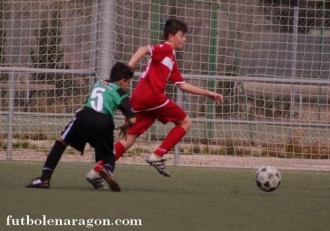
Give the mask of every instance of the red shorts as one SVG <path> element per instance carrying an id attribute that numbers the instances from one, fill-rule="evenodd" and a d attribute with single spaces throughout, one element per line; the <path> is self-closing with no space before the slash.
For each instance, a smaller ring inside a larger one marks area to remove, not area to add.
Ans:
<path id="1" fill-rule="evenodd" d="M 186 116 L 186 112 L 180 107 L 175 103 L 173 101 L 169 100 L 169 102 L 165 105 L 159 108 L 154 109 L 149 111 L 140 111 L 136 113 L 136 122 L 133 126 L 128 129 L 128 134 L 135 134 L 139 135 L 144 133 L 154 122 L 157 118 L 161 123 L 165 124 L 168 122 L 176 122 L 184 120 Z"/>

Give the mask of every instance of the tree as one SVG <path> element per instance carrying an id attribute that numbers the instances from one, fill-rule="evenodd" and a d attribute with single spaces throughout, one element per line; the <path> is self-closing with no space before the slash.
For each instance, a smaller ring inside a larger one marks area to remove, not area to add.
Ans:
<path id="1" fill-rule="evenodd" d="M 64 55 L 63 50 L 60 46 L 62 40 L 61 35 L 61 27 L 62 27 L 60 19 L 60 13 L 57 9 L 57 11 L 52 12 L 52 17 L 50 22 L 43 20 L 41 24 L 41 29 L 35 33 L 37 38 L 38 50 L 38 54 L 33 50 L 30 51 L 31 60 L 35 68 L 55 69 L 59 66 L 63 66 L 63 62 L 62 60 Z M 43 74 L 39 74 L 37 79 L 44 80 L 47 75 Z"/>

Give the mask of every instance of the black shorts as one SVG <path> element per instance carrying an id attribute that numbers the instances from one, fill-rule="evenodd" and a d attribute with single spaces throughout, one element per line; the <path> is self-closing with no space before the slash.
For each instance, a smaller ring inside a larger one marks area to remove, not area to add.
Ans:
<path id="1" fill-rule="evenodd" d="M 111 154 L 113 156 L 113 136 L 114 124 L 112 116 L 105 114 L 97 112 L 89 108 L 85 107 L 83 109 L 76 113 L 75 117 L 71 121 L 65 128 L 62 132 L 61 136 L 65 143 L 69 145 L 79 151 L 83 154 L 86 143 L 89 143 L 95 150 L 96 157 L 96 161 L 102 159 L 102 156 Z"/>

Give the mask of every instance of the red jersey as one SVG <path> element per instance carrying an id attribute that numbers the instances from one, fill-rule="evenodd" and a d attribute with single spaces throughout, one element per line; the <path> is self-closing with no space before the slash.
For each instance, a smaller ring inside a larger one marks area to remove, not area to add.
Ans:
<path id="1" fill-rule="evenodd" d="M 140 111 L 149 110 L 161 107 L 167 104 L 168 99 L 165 93 L 166 86 L 169 79 L 173 84 L 183 83 L 184 80 L 179 69 L 178 68 L 175 57 L 175 52 L 173 48 L 170 44 L 165 42 L 161 44 L 155 45 L 149 45 L 150 53 L 151 57 L 137 85 L 134 89 L 131 96 L 131 104 L 134 111 Z"/>

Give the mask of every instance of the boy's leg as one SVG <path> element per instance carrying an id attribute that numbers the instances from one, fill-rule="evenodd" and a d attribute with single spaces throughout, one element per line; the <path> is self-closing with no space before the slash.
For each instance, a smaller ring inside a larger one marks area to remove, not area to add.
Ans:
<path id="1" fill-rule="evenodd" d="M 86 178 L 88 182 L 92 184 L 92 186 L 96 189 L 108 189 L 108 187 L 103 183 L 105 183 L 103 179 L 100 175 L 100 174 L 104 167 L 104 160 L 99 160 L 96 165 L 87 173 Z M 115 161 L 119 159 L 121 155 L 125 152 L 125 149 L 123 145 L 119 142 L 118 141 L 115 145 L 115 158 L 114 156 Z"/>
<path id="2" fill-rule="evenodd" d="M 117 191 L 117 192 L 121 191 L 119 184 L 115 177 L 114 178 L 113 172 L 115 168 L 115 157 L 113 153 L 109 154 L 111 155 L 107 155 L 103 157 L 104 166 L 101 169 L 99 173 L 99 174 L 108 184 L 112 191 Z"/>
<path id="3" fill-rule="evenodd" d="M 115 161 L 117 161 L 125 152 L 127 150 L 134 144 L 137 137 L 136 135 L 131 135 L 129 134 L 126 140 L 122 140 L 115 143 L 114 147 L 115 157 Z M 105 163 L 101 160 L 97 162 L 97 163 L 93 168 L 94 171 L 99 172 L 103 168 L 104 164 Z"/>
<path id="4" fill-rule="evenodd" d="M 124 154 L 126 150 L 122 143 L 119 141 L 120 142 L 115 143 L 114 147 L 115 151 L 115 161 L 116 161 Z M 94 171 L 99 172 L 100 172 L 104 165 L 104 164 L 103 160 L 99 160 L 101 161 L 98 161 L 96 165 L 93 168 Z"/>
<path id="5" fill-rule="evenodd" d="M 155 119 L 154 118 L 144 114 L 145 113 L 137 113 L 136 117 L 137 121 L 133 126 L 129 128 L 128 133 L 126 139 L 121 140 L 114 145 L 115 153 L 115 161 L 117 161 L 123 154 L 127 150 L 134 144 L 139 134 L 143 134 L 153 123 Z M 86 178 L 88 182 L 92 184 L 94 188 L 99 189 L 104 188 L 104 185 L 102 181 L 98 181 L 100 180 L 100 173 L 103 168 L 104 164 L 105 163 L 101 160 L 87 173 Z"/>
<path id="6" fill-rule="evenodd" d="M 26 187 L 31 188 L 49 188 L 50 186 L 50 181 L 52 174 L 58 163 L 61 157 L 67 146 L 62 141 L 56 140 L 53 146 L 48 155 L 43 168 L 42 171 L 41 177 L 34 179 L 30 184 L 26 185 Z"/>
<path id="7" fill-rule="evenodd" d="M 59 161 L 67 146 L 67 145 L 62 142 L 63 141 L 56 140 L 50 152 L 49 153 L 43 168 L 41 178 L 44 179 L 50 179 L 54 170 L 56 167 Z"/>
<path id="8" fill-rule="evenodd" d="M 137 121 L 133 126 L 129 128 L 127 137 L 126 138 L 115 143 L 114 147 L 115 149 L 115 159 L 116 161 L 134 144 L 136 140 L 139 135 L 144 133 L 153 123 L 155 119 L 153 117 L 149 117 L 147 114 L 143 113 L 137 113 L 136 116 Z M 99 173 L 103 166 L 103 161 L 99 161 L 94 167 L 93 170 Z"/>
<path id="9" fill-rule="evenodd" d="M 184 136 L 186 134 L 186 130 L 179 125 L 176 125 L 168 134 L 165 139 L 162 143 L 149 157 L 147 161 L 151 166 L 155 167 L 158 172 L 162 175 L 163 175 L 169 178 L 170 174 L 167 170 L 165 164 L 166 159 L 163 159 L 163 156 L 169 152 Z"/>
<path id="10" fill-rule="evenodd" d="M 157 156 L 162 157 L 166 154 L 185 136 L 186 132 L 186 130 L 180 125 L 175 125 L 177 126 L 173 127 L 167 135 L 163 142 L 161 144 L 154 152 Z"/>
<path id="11" fill-rule="evenodd" d="M 112 191 L 117 191 L 119 192 L 121 190 L 118 182 L 115 177 L 114 178 L 113 172 L 115 168 L 115 157 L 113 152 L 113 148 L 112 139 L 108 141 L 112 143 L 110 143 L 110 146 L 109 143 L 105 145 L 105 147 L 100 146 L 96 147 L 95 148 L 95 152 L 96 156 L 100 157 L 103 162 L 104 165 L 100 170 L 98 174 L 106 183 L 108 183 L 109 189 L 110 187 Z M 103 183 L 99 185 L 103 187 L 96 187 L 96 179 L 89 179 L 87 173 L 87 179 L 94 187 L 95 188 L 107 188 L 103 186 L 105 185 Z"/>
<path id="12" fill-rule="evenodd" d="M 94 124 L 94 128 L 88 135 L 87 139 L 90 144 L 94 147 L 95 151 L 95 161 L 103 161 L 104 165 L 100 170 L 100 172 L 93 175 L 97 178 L 92 178 L 90 172 L 96 172 L 92 170 L 87 174 L 86 178 L 88 182 L 92 184 L 94 188 L 106 188 L 104 183 L 106 182 L 112 191 L 120 191 L 119 183 L 118 183 L 113 174 L 115 167 L 115 161 L 113 139 L 113 130 L 114 128 L 113 123 L 108 120 L 102 115 L 98 115 L 98 121 Z"/>
<path id="13" fill-rule="evenodd" d="M 81 111 L 77 112 L 76 116 L 69 122 L 62 132 L 60 137 L 56 140 L 53 146 L 48 155 L 43 168 L 41 177 L 37 178 L 25 187 L 38 188 L 49 188 L 50 180 L 53 173 L 59 161 L 67 146 L 69 145 L 73 147 L 82 153 L 84 149 L 86 142 L 81 138 L 80 124 L 77 122 L 80 114 L 85 113 L 82 109 Z"/>
<path id="14" fill-rule="evenodd" d="M 170 101 L 168 104 L 154 112 L 159 120 L 163 123 L 172 122 L 177 125 L 169 132 L 164 140 L 161 144 L 149 157 L 147 161 L 151 166 L 155 167 L 158 172 L 162 175 L 169 177 L 170 175 L 166 168 L 165 163 L 163 163 L 167 160 L 162 157 L 169 152 L 184 136 L 189 129 L 191 125 L 191 120 L 187 114 L 176 104 L 174 102 Z"/>
<path id="15" fill-rule="evenodd" d="M 104 185 L 104 180 L 101 178 L 100 173 L 102 170 L 104 166 L 104 162 L 103 160 L 99 160 L 96 165 L 87 173 L 86 178 L 88 182 L 92 184 L 92 186 L 96 189 L 108 189 L 108 188 L 105 183 Z M 116 162 L 125 151 L 125 149 L 123 145 L 119 142 L 118 141 L 115 145 L 115 160 Z"/>

